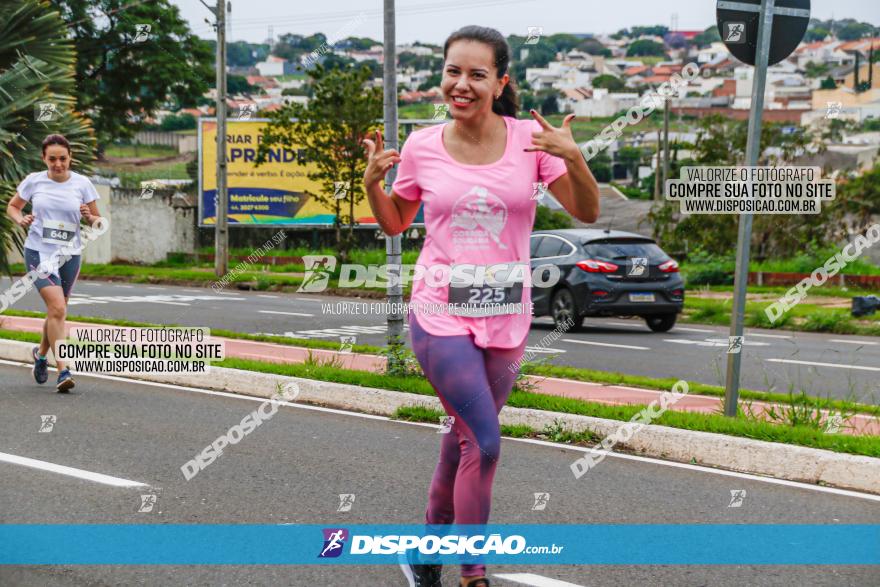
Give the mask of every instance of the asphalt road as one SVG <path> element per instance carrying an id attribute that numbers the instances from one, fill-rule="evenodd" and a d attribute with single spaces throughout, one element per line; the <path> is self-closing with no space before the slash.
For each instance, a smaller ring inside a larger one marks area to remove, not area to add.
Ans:
<path id="1" fill-rule="evenodd" d="M 145 483 L 149 488 L 121 488 L 0 460 L 0 523 L 63 523 L 301 524 L 420 523 L 423 519 L 427 489 L 438 451 L 439 437 L 433 427 L 305 406 L 286 406 L 188 482 L 178 467 L 251 411 L 262 400 L 79 374 L 77 390 L 66 396 L 33 382 L 28 368 L 0 360 L 0 452 Z M 647 459 L 610 457 L 579 481 L 572 476 L 568 465 L 581 454 L 569 448 L 540 443 L 504 439 L 493 495 L 492 523 L 611 524 L 812 523 L 823 524 L 880 524 L 880 500 L 831 489 L 729 474 L 687 465 L 674 466 Z M 189 585 L 402 586 L 406 583 L 395 566 L 63 566 L 0 567 L 0 585 L 31 586 Z M 599 587 L 627 585 L 738 586 L 826 585 L 834 587 L 880 585 L 880 570 L 872 566 L 525 566 L 488 567 L 493 586 L 562 585 Z M 568 583 L 558 584 L 512 580 L 497 575 L 527 573 Z M 339 493 L 356 494 L 353 510 L 338 514 Z M 532 510 L 534 492 L 550 493 L 547 510 Z M 138 513 L 143 493 L 157 495 L 153 512 Z M 731 490 L 747 491 L 741 507 L 729 508 Z M 44 414 L 56 416 L 51 432 L 39 432 Z M 446 566 L 444 584 L 456 585 L 457 568 Z"/>
<path id="2" fill-rule="evenodd" d="M 341 336 L 354 336 L 359 344 L 385 345 L 385 314 L 351 313 L 350 306 L 355 299 L 320 295 L 265 293 L 228 290 L 215 293 L 209 288 L 135 285 L 79 280 L 70 302 L 69 314 L 213 328 L 339 341 Z M 641 319 L 587 319 L 585 331 L 565 334 L 548 345 L 540 341 L 553 331 L 552 321 L 545 317 L 534 320 L 528 347 L 555 364 L 653 377 L 684 379 L 723 386 L 724 382 L 728 331 L 726 327 L 690 324 L 677 326 L 667 333 L 652 333 Z M 804 391 L 809 394 L 880 404 L 880 339 L 829 334 L 746 329 L 741 387 L 787 393 Z M 14 305 L 15 309 L 44 311 L 43 303 L 34 290 Z M 0 280 L 0 290 L 9 286 L 8 280 Z M 376 304 L 375 300 L 356 303 Z"/>

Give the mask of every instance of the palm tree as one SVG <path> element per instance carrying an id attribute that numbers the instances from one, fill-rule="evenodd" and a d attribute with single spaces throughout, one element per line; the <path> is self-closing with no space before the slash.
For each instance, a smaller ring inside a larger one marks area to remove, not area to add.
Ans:
<path id="1" fill-rule="evenodd" d="M 28 174 L 45 168 L 40 158 L 42 140 L 47 134 L 56 133 L 65 135 L 71 143 L 76 171 L 89 173 L 93 157 L 95 143 L 90 121 L 72 110 L 75 100 L 75 57 L 74 46 L 67 33 L 67 27 L 60 15 L 46 0 L 20 0 L 16 2 L 0 2 L 0 273 L 10 274 L 9 252 L 13 247 L 21 250 L 25 234 L 5 216 L 7 202 L 14 196 L 17 184 Z"/>

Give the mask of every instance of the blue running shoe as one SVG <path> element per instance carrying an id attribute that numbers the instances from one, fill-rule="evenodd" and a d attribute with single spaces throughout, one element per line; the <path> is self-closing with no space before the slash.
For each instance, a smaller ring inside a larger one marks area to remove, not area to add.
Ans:
<path id="1" fill-rule="evenodd" d="M 442 565 L 438 564 L 417 564 L 416 556 L 410 551 L 407 551 L 398 555 L 399 564 L 408 582 L 408 587 L 442 587 L 441 581 L 442 569 Z"/>
<path id="2" fill-rule="evenodd" d="M 60 393 L 66 393 L 70 390 L 74 388 L 75 384 L 69 369 L 65 369 L 59 373 L 56 390 Z"/>
<path id="3" fill-rule="evenodd" d="M 34 347 L 32 353 L 34 360 L 34 364 L 33 373 L 35 381 L 39 384 L 44 384 L 48 379 L 48 360 L 45 358 L 39 358 L 39 347 Z"/>

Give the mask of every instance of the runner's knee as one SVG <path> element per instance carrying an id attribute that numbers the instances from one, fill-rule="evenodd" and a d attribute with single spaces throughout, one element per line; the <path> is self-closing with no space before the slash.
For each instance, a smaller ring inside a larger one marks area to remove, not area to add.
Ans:
<path id="1" fill-rule="evenodd" d="M 54 320 L 61 320 L 63 321 L 66 317 L 66 306 L 62 303 L 52 303 L 47 306 L 47 318 Z"/>

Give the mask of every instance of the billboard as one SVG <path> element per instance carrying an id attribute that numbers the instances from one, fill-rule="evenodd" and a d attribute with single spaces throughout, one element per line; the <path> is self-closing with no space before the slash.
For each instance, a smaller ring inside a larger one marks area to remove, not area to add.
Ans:
<path id="1" fill-rule="evenodd" d="M 335 217 L 335 202 L 331 193 L 328 204 L 322 204 L 308 194 L 323 193 L 323 186 L 307 177 L 308 173 L 317 170 L 316 166 L 305 161 L 303 150 L 295 147 L 274 149 L 269 153 L 267 162 L 257 167 L 255 161 L 262 128 L 268 123 L 268 119 L 227 120 L 227 182 L 229 198 L 227 212 L 229 226 L 282 226 L 323 227 L 333 226 Z M 203 227 L 216 225 L 216 119 L 200 118 L 199 123 L 199 225 Z M 354 208 L 354 216 L 357 223 L 372 228 L 378 226 L 365 196 Z M 349 201 L 344 199 L 340 201 L 344 213 L 348 213 Z M 415 224 L 423 222 L 420 211 Z"/>

